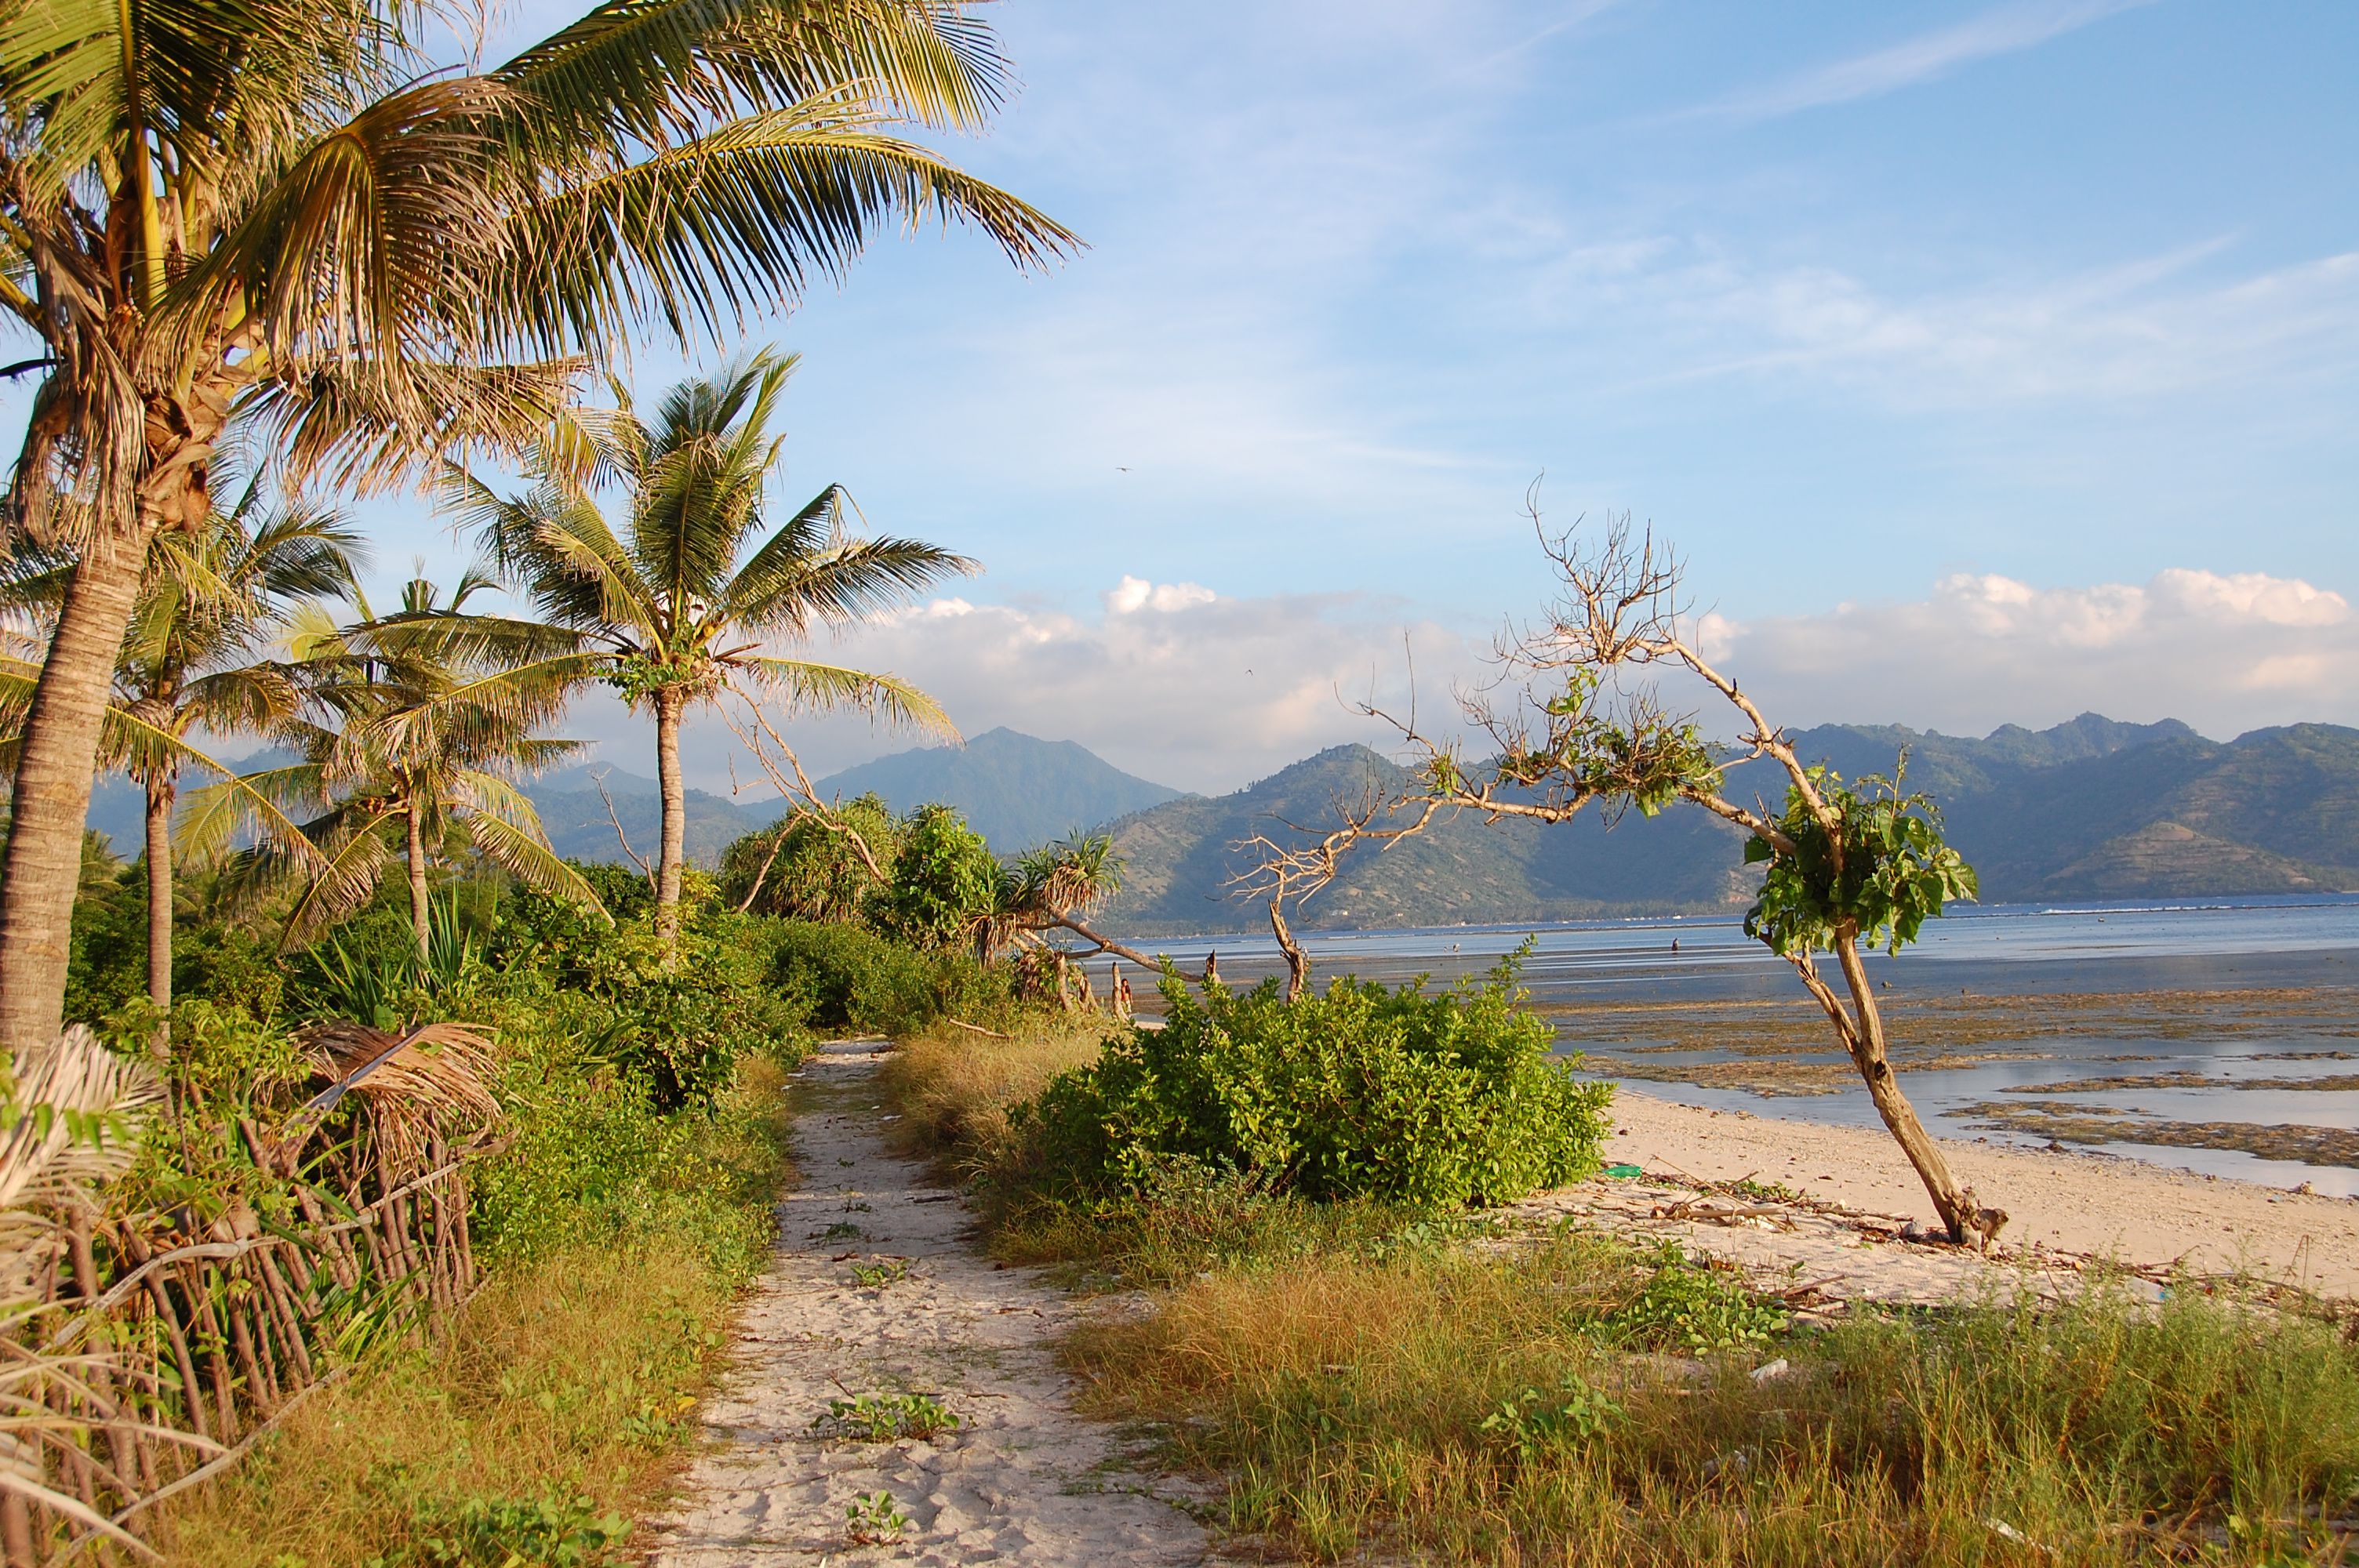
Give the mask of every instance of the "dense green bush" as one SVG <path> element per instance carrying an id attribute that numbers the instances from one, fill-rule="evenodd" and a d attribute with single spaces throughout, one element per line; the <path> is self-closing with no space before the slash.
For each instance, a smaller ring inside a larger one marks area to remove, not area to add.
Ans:
<path id="1" fill-rule="evenodd" d="M 897 1036 L 917 1031 L 946 1015 L 972 1022 L 998 1015 L 1011 1004 L 1011 980 L 1004 971 L 986 969 L 962 953 L 920 951 L 861 927 L 836 924 L 773 922 L 769 979 L 777 989 L 802 1001 L 811 1023 L 819 1028 L 860 1031 Z"/>
<path id="2" fill-rule="evenodd" d="M 833 807 L 832 824 L 799 809 L 776 825 L 739 838 L 725 849 L 717 876 L 721 895 L 733 907 L 747 904 L 756 913 L 801 920 L 848 921 L 859 919 L 869 898 L 883 883 L 842 828 L 858 835 L 877 864 L 889 870 L 897 852 L 902 828 L 882 799 L 871 792 Z"/>
<path id="3" fill-rule="evenodd" d="M 1576 1081 L 1571 1061 L 1551 1058 L 1552 1029 L 1519 1008 L 1510 967 L 1488 983 L 1439 993 L 1338 979 L 1325 992 L 1288 1004 L 1272 981 L 1238 995 L 1218 989 L 1201 1001 L 1168 977 L 1163 1029 L 1126 1029 L 1109 1038 L 1096 1065 L 1064 1074 L 1017 1116 L 1043 1183 L 1088 1194 L 1140 1193 L 1175 1159 L 1237 1172 L 1274 1190 L 1324 1200 L 1361 1195 L 1446 1206 L 1498 1204 L 1585 1175 L 1595 1167 L 1608 1087 Z"/>
<path id="4" fill-rule="evenodd" d="M 885 935 L 918 947 L 936 948 L 964 940 L 995 903 L 1002 868 L 983 839 L 951 806 L 929 804 L 914 812 L 903 822 L 888 882 L 869 894 L 865 914 L 870 924 Z"/>

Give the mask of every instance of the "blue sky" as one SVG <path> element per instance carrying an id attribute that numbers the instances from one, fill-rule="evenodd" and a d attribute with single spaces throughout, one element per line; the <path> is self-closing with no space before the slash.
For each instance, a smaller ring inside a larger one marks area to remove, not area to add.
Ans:
<path id="1" fill-rule="evenodd" d="M 841 292 L 747 332 L 806 356 L 788 406 L 794 498 L 841 479 L 874 524 L 976 554 L 990 569 L 954 598 L 853 644 L 940 688 L 970 730 L 1008 721 L 1191 788 L 1229 787 L 1317 745 L 1365 735 L 1335 694 L 1364 676 L 1394 690 L 1408 628 L 1423 671 L 1462 671 L 1499 614 L 1536 609 L 1545 589 L 1519 504 L 1537 474 L 1551 521 L 1630 510 L 1680 542 L 1732 659 L 1799 723 L 1853 719 L 1973 730 L 2100 708 L 2125 718 L 2184 717 L 2215 735 L 2303 717 L 2359 722 L 2359 6 L 2158 0 L 1892 5 L 1335 1 L 1157 6 L 1014 0 L 988 8 L 1025 82 L 1013 109 L 955 156 L 1072 225 L 1092 248 L 1050 276 L 1017 277 L 973 234 L 883 243 Z M 428 517 L 380 511 L 385 564 L 461 554 Z M 825 723 L 805 731 L 820 766 L 897 743 Z M 515 38 L 556 27 L 570 10 L 537 0 L 508 19 Z M 636 378 L 652 390 L 680 366 L 672 348 L 645 346 Z"/>

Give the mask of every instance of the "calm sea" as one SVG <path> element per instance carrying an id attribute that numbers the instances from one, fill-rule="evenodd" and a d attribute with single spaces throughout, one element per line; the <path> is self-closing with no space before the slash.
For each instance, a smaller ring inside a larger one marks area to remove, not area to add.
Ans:
<path id="1" fill-rule="evenodd" d="M 2042 1136 L 1990 1130 L 1961 1112 L 2026 1086 L 2107 1077 L 2104 1088 L 2038 1098 L 2039 1102 L 2180 1122 L 2359 1130 L 2359 895 L 1973 907 L 1929 924 L 1920 944 L 1898 957 L 1870 959 L 1880 987 L 1897 998 L 2019 998 L 2025 1038 L 1973 1044 L 1973 1065 L 1903 1071 L 1903 1084 L 1929 1123 L 1946 1136 L 2040 1142 Z M 1346 972 L 1397 981 L 1422 974 L 1440 983 L 1485 970 L 1530 935 L 1537 945 L 1522 973 L 1535 1004 L 1575 1009 L 1560 1029 L 1567 1050 L 1582 1047 L 1580 1010 L 1599 1005 L 1793 1000 L 1800 992 L 1791 971 L 1728 920 L 1665 918 L 1523 926 L 1324 933 L 1305 938 L 1321 978 Z M 2286 1187 L 2309 1180 L 2318 1191 L 2359 1195 L 2359 1168 L 2259 1157 L 2243 1151 L 2124 1142 L 2105 1146 L 2159 1162 Z M 1686 1103 L 1806 1120 L 1874 1124 L 1863 1089 L 1790 1097 L 1673 1080 L 1634 1086 Z M 1216 949 L 1224 979 L 1248 980 L 1280 968 L 1267 937 L 1197 939 L 1152 945 L 1191 968 Z M 1657 1072 L 1730 1061 L 1727 1050 L 1679 1051 L 1676 1006 L 1646 1061 Z M 2187 993 L 2323 992 L 2259 1008 Z M 2273 1089 L 2272 1079 L 2345 1080 L 2342 1088 Z M 2216 1081 L 2194 1088 L 2136 1081 L 2191 1074 Z"/>

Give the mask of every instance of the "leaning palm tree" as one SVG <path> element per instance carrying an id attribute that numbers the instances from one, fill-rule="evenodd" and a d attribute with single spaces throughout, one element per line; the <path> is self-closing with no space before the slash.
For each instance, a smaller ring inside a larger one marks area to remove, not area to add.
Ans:
<path id="1" fill-rule="evenodd" d="M 228 513 L 216 514 L 198 534 L 157 540 L 118 660 L 99 753 L 103 764 L 126 772 L 144 789 L 149 998 L 159 1010 L 170 1007 L 174 919 L 173 815 L 182 770 L 193 764 L 227 779 L 235 772 L 195 745 L 190 735 L 267 734 L 298 715 L 299 674 L 272 654 L 288 612 L 321 597 L 349 593 L 365 545 L 338 514 L 299 504 L 266 512 L 257 478 Z M 54 623 L 68 574 L 53 569 L 12 575 L 0 583 L 0 608 Z M 38 682 L 38 664 L 0 654 L 0 708 L 22 708 Z"/>
<path id="2" fill-rule="evenodd" d="M 933 216 L 975 222 L 1025 266 L 1066 253 L 1072 236 L 1039 213 L 895 132 L 977 127 L 1005 97 L 1009 75 L 989 28 L 947 0 L 611 0 L 502 65 L 434 59 L 421 41 L 471 31 L 430 27 L 399 0 L 0 1 L 0 325 L 23 332 L 32 351 L 14 370 L 41 373 L 5 504 L 10 531 L 64 551 L 71 575 L 24 730 L 0 898 L 0 1048 L 47 1042 L 60 1028 L 77 857 L 114 663 L 157 535 L 205 526 L 217 450 L 241 417 L 260 421 L 296 471 L 364 487 L 396 482 L 472 447 L 543 429 L 575 373 L 638 326 L 713 331 L 840 276 L 879 226 Z"/>
<path id="3" fill-rule="evenodd" d="M 365 545 L 339 515 L 303 504 L 266 511 L 258 477 L 229 513 L 217 514 L 194 535 L 173 535 L 156 541 L 117 663 L 98 751 L 103 765 L 127 773 L 145 793 L 148 995 L 159 1011 L 170 1006 L 174 921 L 173 815 L 179 779 L 190 765 L 232 779 L 236 770 L 201 749 L 191 735 L 266 734 L 296 717 L 299 674 L 270 654 L 288 611 L 320 597 L 348 592 Z M 33 551 L 0 567 L 0 619 L 18 643 L 46 635 L 60 613 L 71 568 Z M 38 686 L 40 665 L 38 647 L 0 647 L 0 756 L 13 750 L 17 728 Z"/>
<path id="4" fill-rule="evenodd" d="M 539 662 L 520 665 L 490 657 L 432 657 L 413 647 L 390 657 L 374 645 L 372 633 L 383 624 L 465 619 L 467 600 L 491 584 L 471 572 L 446 600 L 421 577 L 406 587 L 403 610 L 382 622 L 367 616 L 354 628 L 334 628 L 315 613 L 302 618 L 297 646 L 312 676 L 305 695 L 321 715 L 287 725 L 301 760 L 191 795 L 188 837 L 212 846 L 254 825 L 251 798 L 326 803 L 294 838 L 266 829 L 238 868 L 239 880 L 262 884 L 300 871 L 305 881 L 288 914 L 285 941 L 305 940 L 366 903 L 396 861 L 406 869 L 413 932 L 421 961 L 430 946 L 429 860 L 455 838 L 527 885 L 603 909 L 584 878 L 556 854 L 519 780 L 577 751 L 580 743 L 538 733 L 566 699 L 567 672 Z"/>
<path id="5" fill-rule="evenodd" d="M 583 673 L 604 678 L 655 720 L 663 821 L 658 866 L 658 930 L 667 942 L 677 936 L 684 849 L 685 796 L 679 747 L 682 720 L 692 708 L 732 692 L 750 698 L 777 694 L 800 708 L 857 706 L 886 719 L 953 734 L 937 704 L 898 678 L 766 651 L 766 641 L 800 642 L 820 627 L 840 627 L 902 601 L 974 563 L 932 545 L 902 538 L 856 536 L 845 529 L 846 492 L 832 483 L 770 531 L 766 496 L 782 460 L 783 439 L 769 433 L 777 401 L 797 359 L 763 352 L 711 378 L 688 380 L 668 393 L 652 422 L 640 420 L 625 391 L 612 415 L 562 427 L 538 451 L 536 481 L 520 494 L 505 495 L 464 472 L 451 480 L 452 509 L 478 526 L 495 562 L 519 581 L 540 620 L 510 628 L 516 644 L 550 658 L 582 657 Z M 627 513 L 617 534 L 558 442 L 579 433 L 593 442 L 593 472 L 613 473 L 626 496 Z"/>

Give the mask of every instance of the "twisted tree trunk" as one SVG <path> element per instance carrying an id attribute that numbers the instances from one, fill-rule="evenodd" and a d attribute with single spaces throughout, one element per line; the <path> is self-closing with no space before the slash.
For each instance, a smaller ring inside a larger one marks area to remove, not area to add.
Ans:
<path id="1" fill-rule="evenodd" d="M 82 846 L 101 734 L 118 654 L 139 587 L 152 524 L 92 542 L 75 569 L 26 720 L 15 784 L 12 819 L 0 885 L 0 1046 L 17 1051 L 51 1039 L 60 1031 L 69 963 L 71 920 L 80 878 Z"/>
<path id="2" fill-rule="evenodd" d="M 1847 922 L 1838 928 L 1836 956 L 1853 1000 L 1854 1015 L 1844 1032 L 1845 1043 L 1879 1115 L 1919 1175 L 1952 1241 L 1962 1243 L 1978 1233 L 1986 1244 L 2007 1217 L 1998 1211 L 1981 1208 L 1972 1190 L 1959 1184 L 1937 1142 L 1930 1136 L 1899 1086 L 1888 1061 L 1886 1035 L 1871 982 L 1857 948 L 1857 928 Z"/>
<path id="3" fill-rule="evenodd" d="M 679 751 L 679 731 L 685 699 L 676 688 L 658 688 L 654 697 L 657 716 L 658 779 L 661 801 L 661 832 L 658 863 L 656 923 L 658 937 L 668 949 L 676 948 L 679 927 L 679 905 L 681 895 L 681 874 L 684 857 L 685 801 Z"/>

